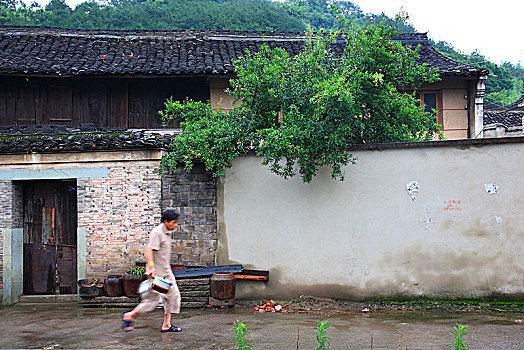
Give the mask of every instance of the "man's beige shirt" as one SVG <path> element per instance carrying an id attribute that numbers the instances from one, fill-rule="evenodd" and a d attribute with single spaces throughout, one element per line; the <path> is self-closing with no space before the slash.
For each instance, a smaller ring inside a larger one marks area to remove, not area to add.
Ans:
<path id="1" fill-rule="evenodd" d="M 171 236 L 170 231 L 167 230 L 166 226 L 162 223 L 154 228 L 151 232 L 149 242 L 147 246 L 148 247 L 153 249 L 153 262 L 159 276 L 165 277 L 169 277 L 171 274 L 171 265 L 170 261 L 171 257 Z M 147 271 L 149 274 L 149 266 Z"/>

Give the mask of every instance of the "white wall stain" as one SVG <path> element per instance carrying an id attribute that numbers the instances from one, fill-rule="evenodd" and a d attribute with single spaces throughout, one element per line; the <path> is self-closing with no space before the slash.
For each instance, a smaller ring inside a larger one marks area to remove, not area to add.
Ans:
<path id="1" fill-rule="evenodd" d="M 497 230 L 502 230 L 504 229 L 504 225 L 503 225 L 504 221 L 502 216 L 500 216 L 496 215 L 495 218 L 497 224 L 499 224 Z M 504 236 L 504 232 L 500 231 L 498 231 L 497 234 L 498 237 L 501 238 Z M 500 226 L 501 225 L 502 225 L 502 227 Z"/>
<path id="2" fill-rule="evenodd" d="M 431 215 L 429 208 L 426 208 L 427 215 L 423 218 L 419 220 L 420 225 L 424 227 L 425 230 L 429 230 L 431 229 L 430 224 L 434 224 L 434 221 Z"/>
<path id="3" fill-rule="evenodd" d="M 425 216 L 424 218 L 419 220 L 419 223 L 427 230 L 431 229 L 430 224 L 434 223 L 433 218 L 429 216 Z"/>
<path id="4" fill-rule="evenodd" d="M 416 201 L 416 195 L 418 194 L 419 190 L 419 186 L 418 181 L 414 180 L 416 181 L 411 181 L 410 183 L 406 184 L 406 189 L 408 192 L 413 201 Z"/>
<path id="5" fill-rule="evenodd" d="M 489 183 L 484 185 L 485 189 L 488 194 L 494 194 L 498 193 L 499 186 L 497 185 L 493 182 L 494 183 Z"/>

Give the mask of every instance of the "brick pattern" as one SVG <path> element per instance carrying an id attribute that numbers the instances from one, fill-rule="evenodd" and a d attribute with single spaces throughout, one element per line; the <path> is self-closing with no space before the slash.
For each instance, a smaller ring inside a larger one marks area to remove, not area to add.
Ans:
<path id="1" fill-rule="evenodd" d="M 0 180 L 0 283 L 3 278 L 3 245 L 4 229 L 23 227 L 23 221 L 22 184 L 10 181 L 11 180 Z"/>
<path id="2" fill-rule="evenodd" d="M 0 229 L 0 281 L 3 281 L 3 237 L 4 235 L 3 230 L 5 229 L 1 228 Z"/>
<path id="3" fill-rule="evenodd" d="M 20 181 L 16 182 L 12 182 L 12 211 L 13 215 L 12 220 L 12 228 L 23 228 L 23 182 Z"/>
<path id="4" fill-rule="evenodd" d="M 6 180 L 0 180 L 0 228 L 12 228 L 13 222 L 13 194 L 14 190 L 12 181 Z"/>
<path id="5" fill-rule="evenodd" d="M 196 164 L 190 173 L 186 172 L 181 165 L 162 177 L 162 209 L 174 208 L 180 215 L 178 232 L 173 232 L 172 263 L 193 266 L 213 266 L 215 262 L 215 254 L 217 246 L 216 187 L 216 179 L 200 164 Z"/>
<path id="6" fill-rule="evenodd" d="M 138 261 L 144 261 L 143 253 L 148 240 L 151 229 L 159 223 L 162 210 L 173 208 L 180 213 L 179 229 L 173 233 L 172 263 L 193 266 L 214 266 L 217 243 L 216 194 L 216 181 L 205 169 L 202 165 L 196 165 L 189 174 L 181 167 L 160 177 L 158 173 L 158 161 L 138 161 L 133 163 L 117 163 L 108 169 L 108 178 L 77 179 L 78 213 L 78 227 L 86 227 L 87 243 L 87 278 L 103 278 L 110 274 L 123 274 L 128 266 Z M 3 229 L 23 226 L 22 190 L 22 182 L 0 181 L 0 277 L 2 276 L 3 238 Z"/>
<path id="7" fill-rule="evenodd" d="M 87 278 L 104 277 L 110 274 L 123 274 L 129 265 L 134 265 L 136 261 L 144 261 L 143 252 L 148 241 L 149 233 L 154 226 L 159 224 L 161 215 L 161 179 L 158 173 L 158 162 L 146 161 L 113 166 L 108 168 L 108 178 L 100 178 L 78 179 L 77 185 L 78 191 L 78 227 L 86 227 L 87 245 Z"/>

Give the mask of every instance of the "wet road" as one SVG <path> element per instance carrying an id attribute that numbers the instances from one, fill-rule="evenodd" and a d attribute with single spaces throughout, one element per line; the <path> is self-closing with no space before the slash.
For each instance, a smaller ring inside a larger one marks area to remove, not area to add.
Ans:
<path id="1" fill-rule="evenodd" d="M 121 330 L 121 309 L 83 308 L 74 304 L 27 304 L 0 308 L 0 348 L 7 349 L 37 348 L 42 349 L 235 349 L 230 329 L 236 320 L 242 320 L 248 327 L 247 339 L 252 340 L 253 349 L 297 349 L 297 334 L 299 334 L 299 349 L 311 349 L 315 348 L 314 329 L 318 316 L 299 313 L 258 313 L 246 308 L 222 310 L 183 309 L 181 314 L 173 318 L 174 324 L 183 328 L 181 333 L 159 334 L 163 310 L 158 310 L 140 317 L 133 332 L 126 333 Z M 471 349 L 524 349 L 524 314 L 499 313 L 390 312 L 392 313 L 362 314 L 357 313 L 333 316 L 325 319 L 333 326 L 327 329 L 331 340 L 331 349 L 370 349 L 371 341 L 374 349 L 443 349 L 452 338 L 449 331 L 455 323 L 469 324 L 469 330 L 472 334 L 464 337 Z"/>

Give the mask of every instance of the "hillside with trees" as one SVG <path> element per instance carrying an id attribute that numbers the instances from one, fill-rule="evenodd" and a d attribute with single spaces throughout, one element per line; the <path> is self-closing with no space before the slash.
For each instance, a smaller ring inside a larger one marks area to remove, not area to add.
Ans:
<path id="1" fill-rule="evenodd" d="M 35 2 L 28 6 L 20 0 L 0 0 L 0 25 L 39 26 L 90 29 L 147 29 L 170 30 L 202 29 L 271 31 L 297 31 L 328 29 L 339 29 L 339 23 L 330 5 L 335 4 L 346 17 L 354 21 L 357 25 L 372 22 L 377 23 L 384 21 L 402 33 L 412 33 L 417 31 L 405 18 L 391 19 L 383 14 L 375 15 L 363 13 L 358 6 L 349 1 L 337 0 L 287 0 L 283 2 L 264 0 L 128 0 L 85 1 L 74 8 L 69 7 L 64 0 L 52 0 L 43 8 Z M 457 61 L 488 69 L 490 73 L 486 86 L 486 100 L 498 105 L 508 105 L 524 93 L 524 68 L 520 63 L 514 64 L 507 62 L 497 65 L 489 61 L 477 52 L 469 54 L 462 53 L 446 42 L 434 43 L 434 47 L 443 54 Z"/>

